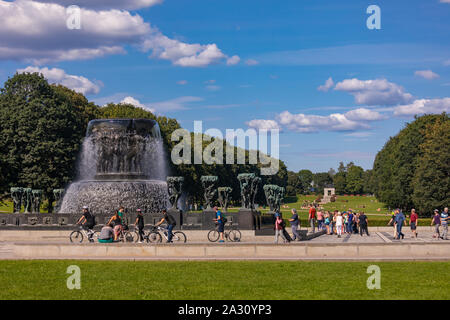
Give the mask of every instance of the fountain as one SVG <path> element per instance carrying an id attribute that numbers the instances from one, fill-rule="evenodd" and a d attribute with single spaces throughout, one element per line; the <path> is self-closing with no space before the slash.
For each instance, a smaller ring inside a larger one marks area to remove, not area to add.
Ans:
<path id="1" fill-rule="evenodd" d="M 86 136 L 84 140 L 78 166 L 77 179 L 66 190 L 59 209 L 59 213 L 80 213 L 83 206 L 87 205 L 94 214 L 110 214 L 123 205 L 130 213 L 139 208 L 146 213 L 158 213 L 167 206 L 168 197 L 166 180 L 167 174 L 165 155 L 159 127 L 156 121 L 145 119 L 112 119 L 108 120 L 93 120 L 89 122 Z"/>

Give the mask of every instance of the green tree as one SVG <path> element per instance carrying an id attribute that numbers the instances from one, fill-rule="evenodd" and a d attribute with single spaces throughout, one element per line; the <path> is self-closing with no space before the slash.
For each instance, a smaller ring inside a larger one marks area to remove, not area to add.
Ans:
<path id="1" fill-rule="evenodd" d="M 309 170 L 305 170 L 307 169 L 303 170 L 300 170 L 298 174 L 299 183 L 300 193 L 303 194 L 309 194 L 312 186 L 311 185 L 314 176 L 312 172 Z"/>
<path id="2" fill-rule="evenodd" d="M 422 154 L 413 179 L 413 193 L 412 198 L 414 205 L 422 215 L 431 215 L 435 208 L 442 208 L 449 205 L 450 199 L 450 130 L 450 119 L 441 117 L 433 123 L 428 124 L 422 132 L 424 136 L 425 140 L 419 147 Z"/>
<path id="3" fill-rule="evenodd" d="M 364 180 L 363 177 L 364 172 L 363 168 L 360 167 L 355 165 L 351 165 L 348 169 L 347 171 L 346 180 L 346 191 L 352 194 L 361 194 L 363 191 Z"/>
<path id="4" fill-rule="evenodd" d="M 340 171 L 334 175 L 333 178 L 333 183 L 335 187 L 336 191 L 336 194 L 341 195 L 346 193 L 347 187 L 347 182 L 346 178 L 347 174 L 345 171 Z"/>
<path id="5" fill-rule="evenodd" d="M 64 187 L 75 175 L 75 163 L 86 129 L 88 120 L 95 115 L 95 107 L 89 103 L 76 93 L 68 89 L 49 85 L 43 76 L 37 73 L 26 73 L 24 74 L 17 74 L 7 80 L 0 92 L 0 130 L 1 134 L 0 147 L 2 151 L 0 155 L 1 173 L 5 178 L 2 182 L 2 189 L 6 190 L 12 186 L 19 186 L 43 189 L 46 197 L 49 201 L 49 211 L 52 211 L 53 189 Z"/>

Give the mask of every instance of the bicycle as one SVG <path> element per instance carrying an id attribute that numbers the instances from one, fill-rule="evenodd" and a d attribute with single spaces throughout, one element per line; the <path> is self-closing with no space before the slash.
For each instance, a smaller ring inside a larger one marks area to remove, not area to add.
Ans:
<path id="1" fill-rule="evenodd" d="M 241 238 L 241 234 L 240 230 L 236 227 L 234 227 L 230 224 L 231 229 L 227 231 L 224 231 L 224 236 L 227 241 L 234 242 L 240 242 Z M 212 242 L 216 242 L 219 240 L 220 234 L 218 230 L 218 225 L 217 222 L 215 228 L 209 231 L 207 236 L 209 241 Z"/>
<path id="2" fill-rule="evenodd" d="M 162 227 L 158 226 L 159 227 L 154 227 L 150 230 L 148 234 L 144 236 L 144 239 L 151 243 L 161 243 L 162 241 L 162 237 L 164 237 L 168 242 L 168 230 L 166 227 Z M 176 231 L 172 233 L 172 242 L 182 243 L 186 243 L 187 239 L 186 235 L 182 232 L 180 231 Z"/>
<path id="3" fill-rule="evenodd" d="M 71 243 L 82 243 L 85 237 L 91 243 L 95 241 L 94 238 L 98 239 L 99 233 L 100 232 L 90 229 L 86 230 L 83 226 L 79 226 L 79 230 L 76 230 L 71 233 L 69 237 Z"/>
<path id="4" fill-rule="evenodd" d="M 130 232 L 127 227 L 124 227 L 128 230 L 123 229 L 125 228 L 123 227 L 120 232 L 118 236 L 118 240 L 115 242 L 135 242 L 134 233 Z"/>

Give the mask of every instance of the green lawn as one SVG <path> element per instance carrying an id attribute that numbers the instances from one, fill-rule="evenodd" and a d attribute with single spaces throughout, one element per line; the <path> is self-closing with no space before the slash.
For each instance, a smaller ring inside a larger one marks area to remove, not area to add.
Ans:
<path id="1" fill-rule="evenodd" d="M 0 299 L 148 299 L 152 300 L 195 299 L 234 299 L 388 299 L 450 299 L 450 290 L 448 290 L 450 262 L 285 262 L 260 261 L 170 262 L 85 261 L 0 261 L 0 282 L 2 286 L 0 293 Z M 81 290 L 69 290 L 66 286 L 67 277 L 66 270 L 69 265 L 78 265 L 81 270 Z M 381 268 L 381 290 L 367 290 L 366 283 L 368 278 L 367 267 L 374 264 Z"/>

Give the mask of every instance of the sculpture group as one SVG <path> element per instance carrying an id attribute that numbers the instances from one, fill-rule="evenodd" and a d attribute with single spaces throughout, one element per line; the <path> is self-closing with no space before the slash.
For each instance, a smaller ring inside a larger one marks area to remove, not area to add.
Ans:
<path id="1" fill-rule="evenodd" d="M 103 131 L 98 131 L 93 132 L 92 139 L 93 144 L 97 151 L 98 156 L 97 161 L 97 173 L 104 173 L 143 172 L 142 161 L 142 157 L 145 153 L 146 147 L 146 138 L 140 135 L 134 130 L 127 132 L 117 131 L 119 130 Z"/>
<path id="2" fill-rule="evenodd" d="M 13 201 L 13 212 L 18 214 L 21 210 L 22 206 L 24 207 L 24 212 L 27 213 L 35 212 L 36 213 L 40 212 L 40 208 L 42 201 L 43 191 L 38 189 L 33 190 L 32 188 L 12 187 L 10 190 Z"/>

